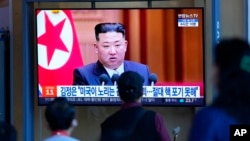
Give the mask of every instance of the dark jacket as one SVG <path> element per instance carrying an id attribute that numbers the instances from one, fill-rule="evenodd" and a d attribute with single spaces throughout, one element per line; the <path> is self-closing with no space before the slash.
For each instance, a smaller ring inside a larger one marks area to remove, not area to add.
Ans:
<path id="1" fill-rule="evenodd" d="M 101 85 L 100 81 L 99 80 L 99 76 L 102 74 L 108 74 L 104 67 L 103 66 L 98 60 L 96 63 L 92 63 L 82 67 L 74 69 L 74 80 L 73 85 Z M 135 71 L 139 73 L 143 78 L 144 76 L 144 85 L 149 85 L 149 80 L 148 80 L 150 72 L 148 66 L 146 65 L 135 62 L 129 61 L 124 61 L 124 71 Z M 113 81 L 112 83 L 110 76 L 106 85 L 113 85 Z"/>
<path id="2" fill-rule="evenodd" d="M 144 110 L 142 107 L 139 106 L 126 109 L 122 109 L 118 111 L 114 114 L 105 120 L 101 125 L 102 132 L 101 135 L 101 141 L 118 141 L 116 140 L 123 141 L 159 141 L 160 139 L 159 135 L 157 133 L 155 126 L 155 120 L 156 112 L 147 110 L 144 114 L 142 118 L 140 118 L 138 122 L 134 123 L 135 118 L 140 111 Z M 132 133 L 133 134 L 127 135 L 127 132 L 132 129 L 131 128 L 132 124 L 136 125 Z"/>

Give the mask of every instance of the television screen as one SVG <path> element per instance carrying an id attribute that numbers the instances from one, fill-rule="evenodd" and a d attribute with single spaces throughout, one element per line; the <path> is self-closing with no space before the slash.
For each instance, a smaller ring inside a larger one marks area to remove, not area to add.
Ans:
<path id="1" fill-rule="evenodd" d="M 102 23 L 119 23 L 125 27 L 125 32 L 124 36 L 126 43 L 125 57 L 117 53 L 117 58 L 108 58 L 114 62 L 118 58 L 124 59 L 121 68 L 122 72 L 128 70 L 137 71 L 142 74 L 141 68 L 137 67 L 138 64 L 146 68 L 147 72 L 144 76 L 144 80 L 142 105 L 167 106 L 203 106 L 205 101 L 204 78 L 204 23 L 203 8 L 144 8 L 136 9 L 132 9 L 36 9 L 36 40 L 38 76 L 38 101 L 39 105 L 45 105 L 56 97 L 66 97 L 72 104 L 79 105 L 98 105 L 102 106 L 109 105 L 120 105 L 121 101 L 117 92 L 116 80 L 112 78 L 104 61 L 100 61 L 101 58 L 109 57 L 101 53 L 97 46 L 102 39 L 97 40 L 95 34 L 95 25 Z M 131 62 L 136 65 L 130 66 Z"/>

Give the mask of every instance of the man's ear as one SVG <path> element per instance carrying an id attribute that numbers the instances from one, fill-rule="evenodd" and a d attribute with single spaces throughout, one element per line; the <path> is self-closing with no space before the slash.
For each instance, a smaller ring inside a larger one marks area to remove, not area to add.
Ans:
<path id="1" fill-rule="evenodd" d="M 72 122 L 72 126 L 74 127 L 78 126 L 78 121 L 75 119 L 73 119 Z"/>
<path id="2" fill-rule="evenodd" d="M 126 39 L 125 41 L 125 45 L 127 46 L 128 45 L 128 41 Z"/>
<path id="3" fill-rule="evenodd" d="M 127 52 L 128 41 L 126 39 L 124 43 L 125 45 L 125 49 Z"/>

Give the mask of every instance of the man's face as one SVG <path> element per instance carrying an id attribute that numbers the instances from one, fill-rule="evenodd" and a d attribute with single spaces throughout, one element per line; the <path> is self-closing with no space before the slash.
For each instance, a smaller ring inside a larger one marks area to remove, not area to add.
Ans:
<path id="1" fill-rule="evenodd" d="M 99 36 L 99 41 L 96 42 L 95 46 L 97 50 L 98 58 L 99 61 L 106 67 L 111 69 L 115 69 L 119 67 L 122 63 L 124 61 L 126 49 L 127 49 L 127 42 L 123 36 L 122 33 L 114 32 L 108 32 L 106 33 L 100 33 Z"/>

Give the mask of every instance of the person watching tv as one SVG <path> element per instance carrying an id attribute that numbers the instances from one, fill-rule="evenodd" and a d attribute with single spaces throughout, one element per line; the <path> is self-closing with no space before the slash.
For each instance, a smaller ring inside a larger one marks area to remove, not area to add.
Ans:
<path id="1" fill-rule="evenodd" d="M 48 105 L 45 110 L 45 117 L 48 124 L 49 128 L 51 131 L 51 136 L 45 139 L 44 141 L 80 141 L 70 136 L 73 130 L 77 125 L 77 121 L 75 118 L 75 110 L 73 106 L 71 105 L 70 104 L 65 97 L 57 97 L 59 98 L 55 98 L 52 102 L 51 101 Z"/>
<path id="2" fill-rule="evenodd" d="M 144 109 L 141 104 L 141 100 L 143 95 L 143 82 L 144 80 L 140 74 L 136 72 L 132 71 L 127 71 L 122 73 L 117 82 L 119 96 L 123 102 L 121 109 L 116 112 L 112 115 L 107 118 L 101 125 L 101 134 L 100 141 L 169 141 L 171 140 L 166 127 L 164 121 L 162 117 L 159 113 L 149 110 Z"/>
<path id="3" fill-rule="evenodd" d="M 196 113 L 193 120 L 189 134 L 189 138 L 188 141 L 230 141 L 230 125 L 238 125 L 242 124 L 245 125 L 250 124 L 250 109 L 249 111 L 250 103 L 250 46 L 247 40 L 242 39 L 238 38 L 225 38 L 220 41 L 215 47 L 215 55 L 213 67 L 212 72 L 212 81 L 217 92 L 211 104 L 207 107 L 203 108 Z M 245 139 L 243 136 L 243 140 Z"/>
<path id="4" fill-rule="evenodd" d="M 99 85 L 102 83 L 98 80 L 101 74 L 105 74 L 108 76 L 107 85 L 113 85 L 112 78 L 113 74 L 120 74 L 126 71 L 137 71 L 140 75 L 144 77 L 144 85 L 149 85 L 148 77 L 150 73 L 148 65 L 141 64 L 136 62 L 125 60 L 125 54 L 127 49 L 128 41 L 125 39 L 126 35 L 125 26 L 120 23 L 100 23 L 95 26 L 95 32 L 96 42 L 94 45 L 98 57 L 98 61 L 79 68 L 76 68 L 73 73 L 73 85 Z"/>
<path id="5" fill-rule="evenodd" d="M 17 141 L 17 131 L 15 127 L 11 124 L 5 121 L 0 121 L 0 141 Z"/>

